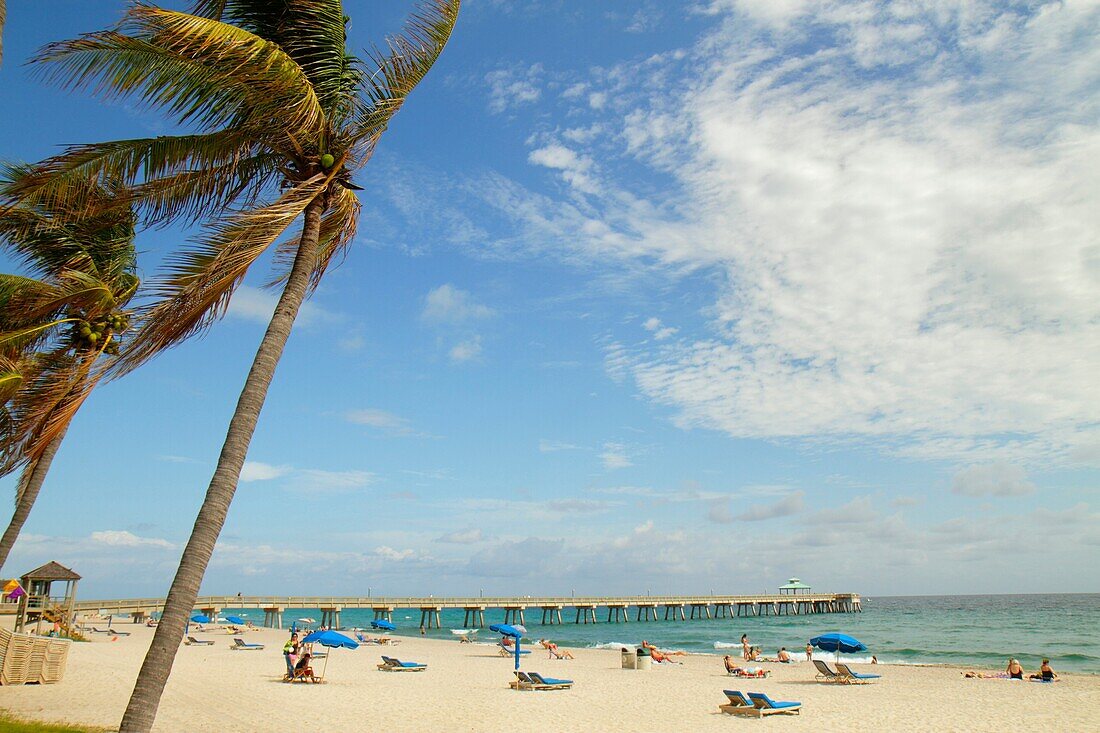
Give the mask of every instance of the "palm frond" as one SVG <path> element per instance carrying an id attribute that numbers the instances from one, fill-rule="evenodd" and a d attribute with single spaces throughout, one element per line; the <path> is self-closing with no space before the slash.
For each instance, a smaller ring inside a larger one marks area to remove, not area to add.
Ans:
<path id="1" fill-rule="evenodd" d="M 138 4 L 128 11 L 117 29 L 88 34 L 75 39 L 47 45 L 31 63 L 41 65 L 47 78 L 69 88 L 90 88 L 93 92 L 112 98 L 134 98 L 143 106 L 164 110 L 182 124 L 192 124 L 209 131 L 229 125 L 261 131 L 277 126 L 290 133 L 304 135 L 322 125 L 325 115 L 302 68 L 276 45 L 244 29 L 215 20 Z"/>
<path id="2" fill-rule="evenodd" d="M 448 40 L 457 20 L 461 0 L 430 0 L 411 15 L 402 34 L 387 39 L 385 50 L 376 49 L 369 56 L 378 70 L 364 79 L 347 146 L 361 166 L 372 154 L 376 141 L 416 85 L 420 83 L 439 57 Z"/>
<path id="3" fill-rule="evenodd" d="M 311 273 L 310 290 L 315 290 L 319 285 L 332 260 L 339 256 L 346 256 L 346 248 L 352 241 L 357 229 L 361 206 L 353 191 L 341 187 L 337 189 L 321 221 L 314 267 Z M 285 282 L 294 260 L 301 235 L 301 228 L 293 232 L 280 243 L 276 253 L 274 268 L 278 275 L 266 284 L 266 287 L 275 287 Z"/>
<path id="4" fill-rule="evenodd" d="M 141 316 L 142 323 L 139 331 L 120 359 L 116 373 L 126 373 L 167 348 L 206 328 L 223 315 L 233 293 L 257 258 L 282 236 L 304 210 L 326 187 L 328 179 L 318 175 L 286 192 L 276 201 L 268 206 L 235 214 L 213 226 L 210 234 L 200 241 L 197 247 L 177 255 L 169 262 L 168 275 L 148 288 L 151 296 L 157 299 L 157 303 Z"/>
<path id="5" fill-rule="evenodd" d="M 346 107 L 363 73 L 361 62 L 346 52 L 346 24 L 348 20 L 340 0 L 284 0 L 273 2 L 269 0 L 199 0 L 193 4 L 193 12 L 197 15 L 230 22 L 276 44 L 300 65 L 316 92 L 322 108 L 331 120 L 340 118 L 348 111 Z"/>

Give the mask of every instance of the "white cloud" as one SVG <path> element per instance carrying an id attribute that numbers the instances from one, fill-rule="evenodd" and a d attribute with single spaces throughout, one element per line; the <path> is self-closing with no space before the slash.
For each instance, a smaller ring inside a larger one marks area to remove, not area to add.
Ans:
<path id="1" fill-rule="evenodd" d="M 623 444 L 615 443 L 604 443 L 604 451 L 599 456 L 605 469 L 611 470 L 625 468 L 632 466 L 633 464 L 626 452 L 626 448 Z"/>
<path id="2" fill-rule="evenodd" d="M 294 472 L 288 485 L 299 490 L 312 493 L 344 493 L 368 486 L 378 480 L 374 473 L 358 470 L 334 471 L 315 469 L 301 469 Z"/>
<path id="3" fill-rule="evenodd" d="M 580 450 L 581 447 L 567 442 L 544 439 L 540 439 L 539 444 L 539 451 L 543 453 L 574 450 Z"/>
<path id="4" fill-rule="evenodd" d="M 593 167 L 592 159 L 586 156 L 579 155 L 573 150 L 558 143 L 552 143 L 531 151 L 527 157 L 530 163 L 561 171 L 562 178 L 575 189 L 583 193 L 596 193 L 596 184 L 590 174 Z"/>
<path id="5" fill-rule="evenodd" d="M 959 471 L 952 480 L 952 491 L 956 494 L 975 497 L 985 496 L 1006 497 L 1015 497 L 1030 494 L 1035 491 L 1035 485 L 1028 480 L 1026 470 L 1020 466 L 1003 463 L 992 463 L 990 464 L 970 466 Z"/>
<path id="6" fill-rule="evenodd" d="M 105 530 L 92 532 L 90 538 L 92 542 L 112 547 L 158 547 L 168 549 L 174 548 L 173 544 L 164 539 L 158 538 L 148 538 L 140 537 L 130 532 L 122 530 Z"/>
<path id="7" fill-rule="evenodd" d="M 475 336 L 458 343 L 449 350 L 448 355 L 452 362 L 457 363 L 464 363 L 475 359 L 480 356 L 482 349 L 480 336 Z"/>
<path id="8" fill-rule="evenodd" d="M 233 295 L 226 313 L 226 316 L 267 326 L 274 312 L 279 296 L 277 292 L 244 285 L 237 288 Z M 311 302 L 307 301 L 302 304 L 295 322 L 297 326 L 307 327 L 328 321 L 334 320 L 336 316 Z"/>
<path id="9" fill-rule="evenodd" d="M 720 513 L 716 514 L 712 511 L 710 517 L 712 521 L 727 522 L 735 520 L 750 522 L 761 521 L 790 516 L 802 512 L 804 505 L 803 499 L 804 491 L 796 491 L 772 504 L 752 504 L 743 511 L 732 516 Z"/>
<path id="10" fill-rule="evenodd" d="M 479 543 L 486 540 L 480 527 L 466 530 L 457 530 L 436 538 L 436 542 L 465 545 Z"/>
<path id="11" fill-rule="evenodd" d="M 489 83 L 489 108 L 491 112 L 498 113 L 525 105 L 537 102 L 541 95 L 540 85 L 543 69 L 541 64 L 535 64 L 525 69 L 509 68 L 496 70 L 486 74 L 485 80 Z"/>
<path id="12" fill-rule="evenodd" d="M 411 549 L 399 550 L 386 546 L 380 546 L 374 549 L 374 554 L 386 560 L 401 562 L 418 558 L 418 553 Z"/>
<path id="13" fill-rule="evenodd" d="M 678 332 L 677 328 L 663 326 L 661 320 L 655 317 L 651 317 L 642 324 L 645 330 L 652 332 L 655 340 L 659 341 L 664 340 L 674 335 Z"/>
<path id="14" fill-rule="evenodd" d="M 248 482 L 270 480 L 282 477 L 293 471 L 293 467 L 288 465 L 274 465 L 256 461 L 250 461 L 246 460 L 242 468 L 239 481 Z"/>
<path id="15" fill-rule="evenodd" d="M 455 324 L 473 320 L 486 318 L 493 315 L 494 311 L 487 306 L 477 303 L 470 292 L 460 289 L 451 284 L 445 284 L 430 290 L 425 299 L 425 304 L 420 317 L 427 322 L 439 324 Z"/>
<path id="16" fill-rule="evenodd" d="M 347 411 L 344 418 L 349 422 L 381 429 L 400 435 L 410 435 L 417 433 L 412 427 L 409 420 L 405 418 L 384 410 L 373 408 L 363 408 Z"/>

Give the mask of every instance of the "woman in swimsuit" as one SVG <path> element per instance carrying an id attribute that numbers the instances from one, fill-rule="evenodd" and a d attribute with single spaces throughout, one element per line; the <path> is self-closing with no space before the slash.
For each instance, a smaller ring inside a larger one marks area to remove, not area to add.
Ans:
<path id="1" fill-rule="evenodd" d="M 1023 669 L 1018 660 L 1014 658 L 1010 658 L 1006 670 L 1007 673 L 1011 679 L 1023 679 Z"/>

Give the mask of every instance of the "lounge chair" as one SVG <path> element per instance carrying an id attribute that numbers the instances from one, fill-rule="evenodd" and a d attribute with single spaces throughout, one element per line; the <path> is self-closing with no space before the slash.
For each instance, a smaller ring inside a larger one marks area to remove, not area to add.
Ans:
<path id="1" fill-rule="evenodd" d="M 383 663 L 376 665 L 380 671 L 399 672 L 409 672 L 422 671 L 426 670 L 427 665 L 423 663 L 409 662 L 403 662 L 400 660 L 392 657 L 382 656 Z"/>
<path id="2" fill-rule="evenodd" d="M 192 636 L 187 636 L 184 642 L 185 645 L 213 645 L 216 643 L 212 640 L 199 640 Z"/>
<path id="3" fill-rule="evenodd" d="M 882 675 L 874 674 L 859 673 L 852 671 L 847 664 L 837 662 L 836 666 L 839 676 L 843 678 L 848 678 L 850 682 L 864 683 L 872 679 L 879 679 Z"/>
<path id="4" fill-rule="evenodd" d="M 826 682 L 849 682 L 850 680 L 846 679 L 841 675 L 831 669 L 824 661 L 815 659 L 813 663 L 819 672 L 815 675 L 815 679 Z"/>
<path id="5" fill-rule="evenodd" d="M 283 682 L 309 682 L 318 684 L 324 682 L 323 679 L 316 677 L 311 666 L 299 668 L 295 668 L 292 674 L 285 674 L 283 678 Z"/>
<path id="6" fill-rule="evenodd" d="M 118 631 L 112 628 L 103 629 L 103 630 L 93 627 L 92 630 L 93 632 L 100 633 L 109 634 L 117 636 L 129 636 L 131 632 L 123 631 Z"/>
<path id="7" fill-rule="evenodd" d="M 502 643 L 498 643 L 498 653 L 502 656 L 509 657 L 515 655 L 515 646 L 506 646 Z M 519 653 L 521 656 L 524 655 L 530 654 L 530 650 L 523 650 L 521 649 Z"/>
<path id="8" fill-rule="evenodd" d="M 238 650 L 263 650 L 265 645 L 257 643 L 246 643 L 240 638 L 234 638 L 231 649 Z"/>
<path id="9" fill-rule="evenodd" d="M 755 714 L 759 717 L 771 714 L 800 714 L 801 703 L 792 701 L 773 701 L 764 693 L 753 693 L 751 692 L 747 694 L 754 704 Z"/>
<path id="10" fill-rule="evenodd" d="M 546 677 L 534 672 L 523 672 L 518 670 L 515 672 L 517 679 L 509 684 L 513 689 L 522 690 L 560 690 L 569 689 L 574 684 L 572 680 L 560 679 Z"/>
<path id="11" fill-rule="evenodd" d="M 721 711 L 728 714 L 744 714 L 755 715 L 755 707 L 752 701 L 742 693 L 740 691 L 724 690 L 729 702 L 718 706 Z"/>

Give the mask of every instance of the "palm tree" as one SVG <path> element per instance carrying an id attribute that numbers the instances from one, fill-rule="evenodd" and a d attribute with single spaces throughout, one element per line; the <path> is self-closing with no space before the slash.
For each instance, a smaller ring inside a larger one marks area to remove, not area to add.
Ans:
<path id="1" fill-rule="evenodd" d="M 165 602 L 164 611 L 121 724 L 121 731 L 149 731 L 188 618 L 230 505 L 267 390 L 301 304 L 353 238 L 360 209 L 350 175 L 368 161 L 390 120 L 437 60 L 456 23 L 461 0 L 428 0 L 411 17 L 405 29 L 365 64 L 346 52 L 346 17 L 340 0 L 198 0 L 191 15 L 144 5 L 133 5 L 117 28 L 46 46 L 37 60 L 52 78 L 69 86 L 91 88 L 112 98 L 134 98 L 195 129 L 193 134 L 77 146 L 42 164 L 38 176 L 13 194 L 23 200 L 71 203 L 82 195 L 67 185 L 69 177 L 92 174 L 135 184 L 136 205 L 147 222 L 216 217 L 196 246 L 177 254 L 157 290 L 161 302 L 153 306 L 120 371 L 130 370 L 179 338 L 205 329 L 223 313 L 233 292 L 260 254 L 276 245 L 278 271 L 273 282 L 283 289 L 239 398 L 219 459 Z M 283 238 L 300 217 L 301 229 Z"/>
<path id="2" fill-rule="evenodd" d="M 118 356 L 120 336 L 129 328 L 130 315 L 125 309 L 139 285 L 133 241 L 135 218 L 124 189 L 87 179 L 82 182 L 84 206 L 78 211 L 52 209 L 40 206 L 15 206 L 0 212 L 0 244 L 23 265 L 27 275 L 0 274 L 0 399 L 4 404 L 0 423 L 0 472 L 5 474 L 23 465 L 17 488 L 15 512 L 0 541 L 0 570 L 29 514 L 71 420 L 103 374 L 102 355 Z M 0 179 L 0 190 L 7 188 L 29 169 L 11 166 Z"/>
<path id="3" fill-rule="evenodd" d="M 0 0 L 0 61 L 2 61 L 3 51 L 2 35 L 6 17 L 6 0 Z"/>

